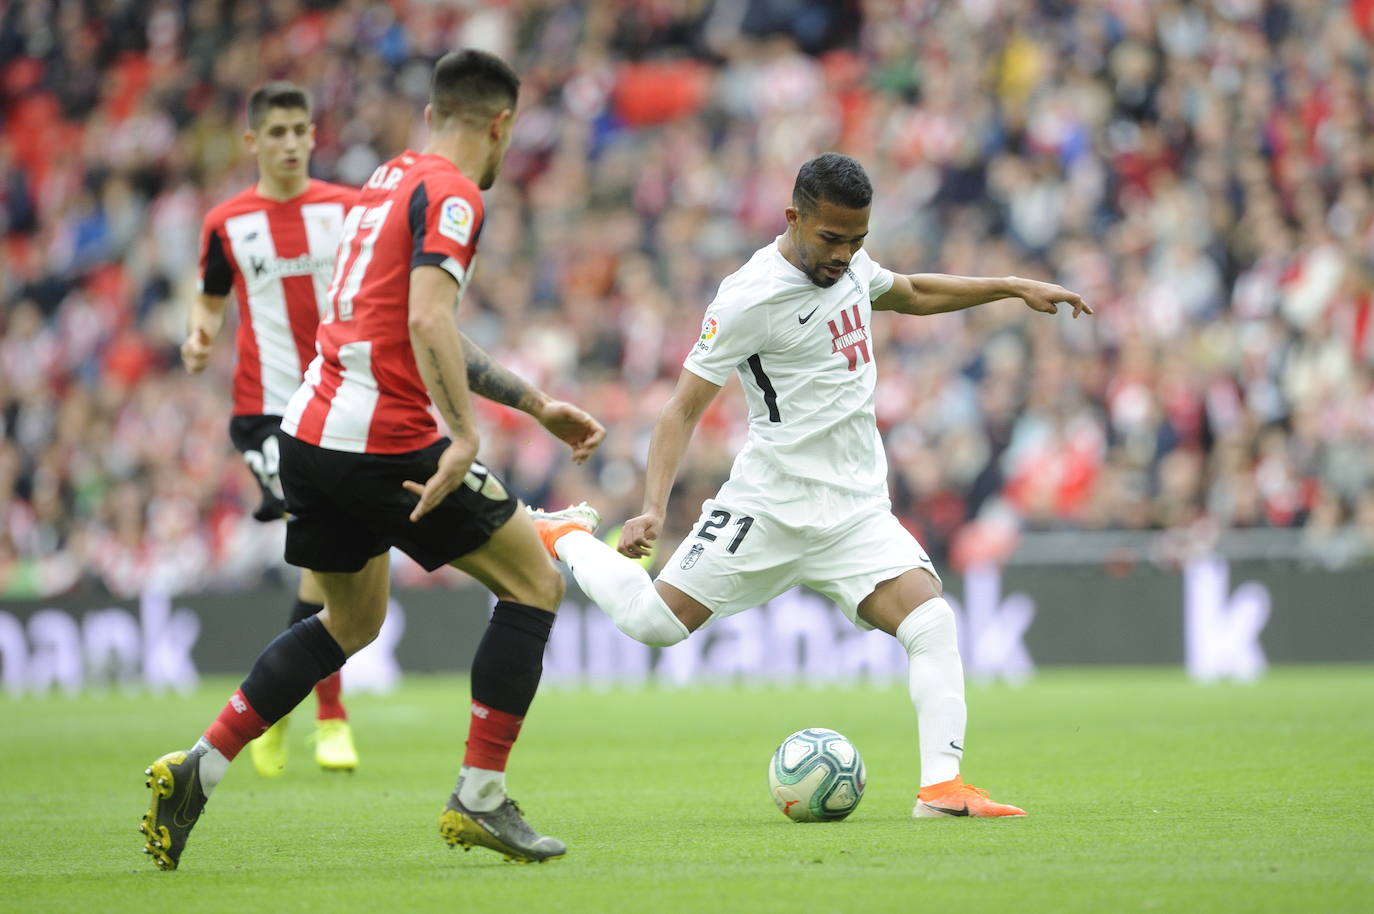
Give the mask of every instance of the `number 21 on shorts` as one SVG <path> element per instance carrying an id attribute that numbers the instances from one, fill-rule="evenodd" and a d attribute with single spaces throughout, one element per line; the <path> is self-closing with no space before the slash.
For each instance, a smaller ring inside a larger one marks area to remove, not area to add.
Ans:
<path id="1" fill-rule="evenodd" d="M 732 517 L 731 513 L 724 510 L 717 509 L 712 511 L 710 515 L 702 524 L 696 534 L 697 538 L 713 542 L 718 540 L 717 531 L 723 531 L 731 523 Z M 734 519 L 734 524 L 738 528 L 726 548 L 727 553 L 735 554 L 754 522 L 754 518 L 749 516 L 741 516 Z"/>

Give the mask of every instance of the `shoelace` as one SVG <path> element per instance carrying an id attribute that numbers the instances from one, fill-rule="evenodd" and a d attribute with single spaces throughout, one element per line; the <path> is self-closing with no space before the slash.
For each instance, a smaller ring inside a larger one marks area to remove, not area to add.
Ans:
<path id="1" fill-rule="evenodd" d="M 964 784 L 960 785 L 963 789 L 973 793 L 983 798 L 988 798 L 988 791 L 976 787 L 970 784 Z"/>
<path id="2" fill-rule="evenodd" d="M 542 840 L 543 836 L 539 835 L 524 819 L 522 810 L 516 801 L 508 797 L 505 802 L 516 815 L 515 825 L 518 831 L 523 832 L 526 840 L 531 841 Z"/>

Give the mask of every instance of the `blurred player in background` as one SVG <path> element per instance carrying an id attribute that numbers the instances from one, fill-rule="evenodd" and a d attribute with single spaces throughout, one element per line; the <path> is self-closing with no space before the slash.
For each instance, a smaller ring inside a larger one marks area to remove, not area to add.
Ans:
<path id="1" fill-rule="evenodd" d="M 175 869 L 191 829 L 237 753 L 377 635 L 385 618 L 389 591 L 389 549 L 397 546 L 430 571 L 450 563 L 489 587 L 498 600 L 471 667 L 472 704 L 467 748 L 458 781 L 439 819 L 440 834 L 450 846 L 487 846 L 520 863 L 562 857 L 564 842 L 535 832 L 506 793 L 504 774 L 509 754 L 540 681 L 543 654 L 565 586 L 527 515 L 497 477 L 474 459 L 479 445 L 469 390 L 530 414 L 570 447 L 577 462 L 589 457 L 605 435 L 600 423 L 574 405 L 555 401 L 496 364 L 457 330 L 453 311 L 470 274 L 484 213 L 480 191 L 493 185 L 510 140 L 520 81 L 506 63 L 488 53 L 470 50 L 445 55 L 435 67 L 426 120 L 432 136 L 423 154 L 407 151 L 376 170 L 348 215 L 311 365 L 284 412 L 281 474 L 289 519 L 286 560 L 314 571 L 325 595 L 325 610 L 296 624 L 269 644 L 223 710 L 192 749 L 163 755 L 147 769 L 153 797 L 142 827 L 148 852 L 161 869 Z M 453 439 L 442 437 L 429 407 L 441 413 Z"/>
<path id="2" fill-rule="evenodd" d="M 230 438 L 257 479 L 263 498 L 253 517 L 266 523 L 285 516 L 279 474 L 279 430 L 282 412 L 314 353 L 314 341 L 345 216 L 359 195 L 355 189 L 309 178 L 309 161 L 315 138 L 309 96 L 302 88 L 287 82 L 271 82 L 250 95 L 245 143 L 258 162 L 259 182 L 214 207 L 205 218 L 201 239 L 199 293 L 192 304 L 187 337 L 181 348 L 182 363 L 192 375 L 204 370 L 224 321 L 227 297 L 232 290 L 239 307 Z M 316 762 L 325 770 L 355 770 L 359 761 L 341 695 L 340 673 L 335 672 L 315 686 L 318 706 L 315 740 Z M 254 768 L 265 777 L 279 776 L 287 763 L 286 716 L 250 745 Z M 309 618 L 323 609 L 324 595 L 310 572 L 304 570 L 287 625 Z"/>
<path id="3" fill-rule="evenodd" d="M 625 523 L 617 552 L 592 535 L 599 517 L 585 504 L 535 518 L 548 551 L 568 564 L 581 588 L 631 637 L 657 647 L 677 643 L 708 621 L 755 607 L 799 584 L 829 596 L 860 629 L 878 628 L 896 637 L 909 654 L 909 691 L 918 718 L 921 784 L 913 816 L 1024 816 L 1024 810 L 988 800 L 987 793 L 961 781 L 966 720 L 963 673 L 953 612 L 942 596 L 941 581 L 924 549 L 890 511 L 886 460 L 874 413 L 875 371 L 868 330 L 873 310 L 922 315 L 950 312 L 1006 298 L 1021 298 L 1032 310 L 1056 314 L 1058 301 L 1072 305 L 1074 317 L 1093 312 L 1077 295 L 1057 285 L 1018 278 L 985 279 L 935 274 L 898 275 L 882 268 L 864 251 L 873 188 L 861 164 L 845 155 L 827 154 L 805 163 L 796 179 L 785 232 L 723 282 L 651 438 L 643 512 Z M 650 550 L 661 533 L 670 490 L 696 424 L 733 371 L 739 374 L 749 406 L 749 437 L 720 493 L 705 502 L 693 535 L 682 542 L 653 582 L 635 560 Z"/>

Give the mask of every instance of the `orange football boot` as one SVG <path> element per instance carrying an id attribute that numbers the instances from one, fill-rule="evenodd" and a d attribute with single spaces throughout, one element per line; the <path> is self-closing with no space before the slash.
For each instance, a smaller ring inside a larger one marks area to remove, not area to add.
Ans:
<path id="1" fill-rule="evenodd" d="M 554 512 L 548 512 L 527 507 L 544 547 L 556 562 L 558 558 L 555 547 L 556 541 L 566 534 L 575 531 L 594 533 L 600 521 L 599 512 L 585 502 Z"/>
<path id="2" fill-rule="evenodd" d="M 991 817 L 1026 816 L 1026 812 L 1018 807 L 996 803 L 990 800 L 986 791 L 963 782 L 960 774 L 952 779 L 922 788 L 918 793 L 918 800 L 913 810 L 913 817 Z"/>

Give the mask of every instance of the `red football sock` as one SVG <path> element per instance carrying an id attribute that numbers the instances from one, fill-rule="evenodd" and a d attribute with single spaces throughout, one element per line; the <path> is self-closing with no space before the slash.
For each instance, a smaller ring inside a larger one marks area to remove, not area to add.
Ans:
<path id="1" fill-rule="evenodd" d="M 509 754 L 521 727 L 524 718 L 491 708 L 477 701 L 472 701 L 470 728 L 463 765 L 497 771 L 505 771 Z"/>
<path id="2" fill-rule="evenodd" d="M 317 714 L 317 719 L 322 721 L 332 719 L 347 720 L 347 715 L 345 709 L 340 699 L 341 687 L 341 673 L 336 671 L 318 683 L 315 688 L 315 693 L 318 701 Z"/>
<path id="3" fill-rule="evenodd" d="M 244 697 L 241 690 L 236 690 L 217 718 L 204 733 L 204 738 L 231 762 L 245 745 L 267 730 L 270 725 L 252 707 Z"/>

